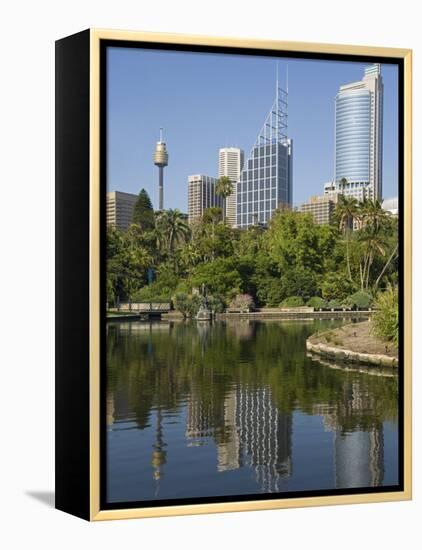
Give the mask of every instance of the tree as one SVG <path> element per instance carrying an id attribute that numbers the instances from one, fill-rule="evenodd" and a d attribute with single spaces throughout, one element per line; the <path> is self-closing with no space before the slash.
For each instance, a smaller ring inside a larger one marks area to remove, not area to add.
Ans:
<path id="1" fill-rule="evenodd" d="M 379 233 L 368 228 L 363 230 L 358 239 L 362 246 L 362 252 L 361 261 L 359 267 L 361 290 L 368 290 L 370 283 L 371 268 L 373 264 L 375 256 L 378 255 L 385 257 L 386 253 L 385 241 Z"/>
<path id="2" fill-rule="evenodd" d="M 153 207 L 149 195 L 145 189 L 141 189 L 136 203 L 134 208 L 133 217 L 133 223 L 138 225 L 145 231 L 150 231 L 154 230 L 155 226 L 155 220 Z"/>
<path id="3" fill-rule="evenodd" d="M 163 238 L 162 242 L 165 246 L 167 252 L 170 256 L 174 251 L 177 245 L 185 243 L 190 235 L 190 229 L 185 215 L 184 215 L 177 209 L 171 209 L 160 212 L 157 217 L 157 229 Z"/>
<path id="4" fill-rule="evenodd" d="M 226 198 L 233 193 L 233 186 L 229 177 L 227 176 L 223 176 L 218 179 L 215 191 L 217 195 L 223 198 L 223 222 L 226 218 Z"/>
<path id="5" fill-rule="evenodd" d="M 397 345 L 399 337 L 399 311 L 398 288 L 396 287 L 389 286 L 385 292 L 382 292 L 377 295 L 375 303 L 375 311 L 373 320 L 375 332 L 380 337 Z"/>
<path id="6" fill-rule="evenodd" d="M 326 273 L 321 284 L 322 297 L 329 301 L 335 300 L 342 303 L 346 297 L 353 293 L 356 289 L 355 285 L 351 281 L 346 278 L 342 272 L 334 271 Z"/>
<path id="7" fill-rule="evenodd" d="M 371 227 L 372 232 L 377 233 L 384 227 L 387 221 L 391 216 L 391 214 L 383 209 L 381 203 L 378 199 L 372 200 L 365 198 L 359 206 L 361 223 L 363 228 L 368 225 Z"/>
<path id="8" fill-rule="evenodd" d="M 277 211 L 273 216 L 270 222 L 269 228 L 265 236 L 268 244 L 268 249 L 270 257 L 278 266 L 281 274 L 291 269 L 295 269 L 309 270 L 317 274 L 322 273 L 324 262 L 323 251 L 320 247 L 322 242 L 320 239 L 321 226 L 316 225 L 311 214 L 305 214 L 287 210 Z"/>
<path id="9" fill-rule="evenodd" d="M 346 257 L 347 275 L 350 281 L 352 281 L 352 277 L 350 263 L 350 249 L 349 251 L 350 234 L 353 229 L 353 221 L 358 215 L 358 201 L 353 197 L 348 197 L 344 195 L 340 195 L 336 208 L 335 214 L 338 221 L 339 228 L 345 236 L 346 248 Z M 339 182 L 342 183 L 344 178 Z"/>
<path id="10" fill-rule="evenodd" d="M 108 298 L 127 298 L 131 299 L 136 291 L 140 289 L 146 282 L 146 272 L 152 261 L 150 253 L 143 245 L 142 229 L 136 225 L 131 225 L 128 230 L 124 232 L 114 229 L 108 230 L 107 247 L 107 288 Z"/>
<path id="11" fill-rule="evenodd" d="M 242 280 L 241 276 L 237 268 L 237 262 L 232 258 L 217 258 L 212 262 L 202 263 L 195 268 L 190 279 L 192 287 L 201 288 L 203 284 L 211 294 L 219 294 L 229 301 L 237 294 L 241 293 L 243 289 Z"/>

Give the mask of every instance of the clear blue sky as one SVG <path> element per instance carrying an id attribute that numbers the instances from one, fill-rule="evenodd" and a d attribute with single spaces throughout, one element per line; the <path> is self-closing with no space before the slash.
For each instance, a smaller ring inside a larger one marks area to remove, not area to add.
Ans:
<path id="1" fill-rule="evenodd" d="M 276 58 L 162 51 L 125 48 L 108 48 L 108 144 L 107 159 L 108 189 L 136 193 L 143 187 L 148 191 L 155 208 L 158 201 L 158 174 L 152 160 L 155 144 L 159 137 L 159 127 L 163 125 L 169 156 L 169 165 L 164 171 L 164 207 L 187 211 L 187 176 L 193 174 L 218 175 L 218 148 L 226 146 L 239 146 L 248 155 L 274 100 L 276 67 Z M 362 79 L 365 64 L 351 62 L 315 61 L 279 58 L 279 70 L 281 84 L 288 64 L 289 80 L 288 134 L 294 141 L 294 164 L 293 201 L 297 204 L 322 191 L 322 184 L 333 178 L 334 146 L 334 99 L 340 85 Z M 384 197 L 397 196 L 398 84 L 397 66 L 382 64 L 384 86 Z"/>

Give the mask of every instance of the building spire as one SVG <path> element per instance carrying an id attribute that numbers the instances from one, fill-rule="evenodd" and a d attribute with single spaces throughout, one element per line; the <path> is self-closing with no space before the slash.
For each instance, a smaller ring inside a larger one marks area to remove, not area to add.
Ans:
<path id="1" fill-rule="evenodd" d="M 162 127 L 160 127 L 160 138 L 159 140 L 162 144 L 163 140 L 163 132 L 164 128 Z"/>

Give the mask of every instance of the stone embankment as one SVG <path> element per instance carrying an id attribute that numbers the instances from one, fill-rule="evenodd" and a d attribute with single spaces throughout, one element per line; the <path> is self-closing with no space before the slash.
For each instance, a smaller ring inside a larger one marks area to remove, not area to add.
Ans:
<path id="1" fill-rule="evenodd" d="M 328 359 L 346 363 L 358 363 L 370 366 L 392 367 L 396 368 L 398 365 L 398 350 L 393 344 L 385 343 L 373 334 L 371 321 L 348 324 L 336 329 L 314 334 L 306 340 L 306 347 L 309 352 L 319 355 Z"/>

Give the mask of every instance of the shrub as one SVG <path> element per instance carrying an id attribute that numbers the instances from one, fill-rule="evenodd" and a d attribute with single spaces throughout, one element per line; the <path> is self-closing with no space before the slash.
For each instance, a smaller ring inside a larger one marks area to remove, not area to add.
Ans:
<path id="1" fill-rule="evenodd" d="M 346 299 L 345 302 L 349 306 L 358 308 L 363 309 L 369 308 L 372 302 L 372 298 L 370 294 L 366 292 L 362 291 L 358 291 L 353 294 Z"/>
<path id="2" fill-rule="evenodd" d="M 313 308 L 318 310 L 319 309 L 328 307 L 327 306 L 327 302 L 322 298 L 318 296 L 313 296 L 315 297 L 310 298 L 307 303 L 306 305 Z"/>
<path id="3" fill-rule="evenodd" d="M 230 306 L 230 308 L 234 309 L 238 309 L 242 311 L 245 311 L 253 308 L 254 306 L 253 297 L 248 294 L 239 294 L 235 296 L 235 298 L 231 301 Z"/>
<path id="4" fill-rule="evenodd" d="M 291 296 L 283 300 L 283 301 L 280 305 L 281 308 L 287 308 L 300 307 L 304 305 L 303 297 L 299 296 Z"/>
<path id="5" fill-rule="evenodd" d="M 197 314 L 203 298 L 196 294 L 192 296 L 182 292 L 180 292 L 175 295 L 174 300 L 174 308 L 182 314 L 184 318 L 193 317 Z"/>
<path id="6" fill-rule="evenodd" d="M 184 293 L 179 293 L 175 295 L 174 299 L 174 303 L 175 309 L 179 311 L 183 316 L 185 319 L 189 314 L 190 316 L 190 307 L 191 297 Z"/>
<path id="7" fill-rule="evenodd" d="M 331 308 L 335 309 L 336 308 L 341 308 L 343 305 L 340 300 L 333 299 L 328 302 L 328 307 Z"/>
<path id="8" fill-rule="evenodd" d="M 132 299 L 133 302 L 166 302 L 170 301 L 171 297 L 171 289 L 163 286 L 155 282 L 151 284 L 142 288 L 133 294 Z"/>
<path id="9" fill-rule="evenodd" d="M 256 294 L 259 304 L 263 304 L 270 307 L 277 307 L 283 299 L 285 295 L 280 278 L 268 275 L 266 276 L 259 274 L 256 278 L 255 282 L 257 289 Z"/>
<path id="10" fill-rule="evenodd" d="M 377 296 L 375 303 L 376 310 L 373 317 L 374 329 L 375 333 L 384 340 L 390 341 L 397 345 L 398 343 L 399 319 L 398 294 L 398 288 L 389 287 L 385 292 L 380 292 Z"/>
<path id="11" fill-rule="evenodd" d="M 224 311 L 225 307 L 225 303 L 223 299 L 220 295 L 216 294 L 215 295 L 211 295 L 207 297 L 208 306 L 210 310 L 214 313 L 221 313 Z"/>
<path id="12" fill-rule="evenodd" d="M 202 299 L 198 294 L 194 294 L 196 295 L 189 296 L 188 307 L 188 313 L 190 317 L 195 317 L 198 312 L 200 306 L 202 301 Z"/>
<path id="13" fill-rule="evenodd" d="M 350 281 L 345 278 L 343 273 L 334 272 L 332 273 L 327 273 L 324 277 L 324 279 L 321 285 L 321 289 L 323 298 L 329 301 L 332 300 L 336 300 L 341 302 L 345 300 L 347 296 L 350 296 L 356 289 Z"/>

